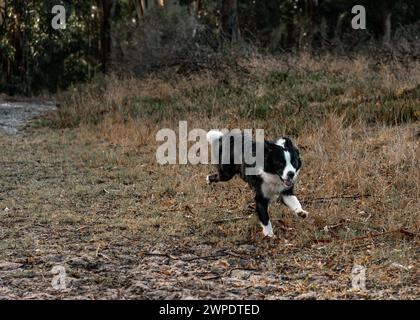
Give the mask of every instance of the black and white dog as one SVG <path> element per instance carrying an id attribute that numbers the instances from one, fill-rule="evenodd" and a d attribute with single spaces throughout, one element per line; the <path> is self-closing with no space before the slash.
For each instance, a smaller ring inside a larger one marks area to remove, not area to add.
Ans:
<path id="1" fill-rule="evenodd" d="M 244 161 L 234 161 L 238 156 L 243 159 L 245 152 L 251 151 L 255 157 L 256 151 L 256 142 L 248 135 L 242 133 L 238 134 L 224 134 L 220 131 L 216 130 L 212 130 L 207 133 L 207 140 L 211 143 L 213 155 L 216 155 L 218 173 L 207 176 L 207 183 L 209 184 L 221 181 L 228 181 L 237 174 L 246 182 L 248 183 L 255 192 L 256 210 L 261 225 L 263 229 L 264 236 L 273 237 L 273 231 L 268 212 L 268 207 L 270 200 L 276 200 L 280 195 L 283 203 L 296 215 L 305 218 L 309 214 L 302 207 L 296 196 L 293 195 L 293 188 L 301 168 L 301 161 L 298 150 L 289 138 L 284 137 L 275 142 L 268 141 L 264 140 L 264 160 L 263 166 L 255 169 L 253 174 L 246 174 L 246 168 L 251 166 Z M 238 142 L 238 136 L 241 143 L 241 148 L 235 148 L 234 143 Z M 230 148 L 226 153 L 222 152 L 226 147 Z M 226 154 L 229 161 L 221 161 L 226 159 Z"/>

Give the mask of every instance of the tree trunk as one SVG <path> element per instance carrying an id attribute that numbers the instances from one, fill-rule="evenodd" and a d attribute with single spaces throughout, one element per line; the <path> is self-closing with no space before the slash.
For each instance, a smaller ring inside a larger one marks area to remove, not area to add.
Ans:
<path id="1" fill-rule="evenodd" d="M 390 10 L 389 12 L 385 12 L 387 13 L 383 16 L 383 43 L 386 44 L 390 44 L 391 36 L 391 16 L 392 14 Z"/>
<path id="2" fill-rule="evenodd" d="M 382 3 L 381 13 L 382 27 L 382 38 L 383 44 L 390 44 L 391 38 L 391 33 L 392 29 L 391 20 L 393 5 L 393 1 L 389 0 L 384 0 Z"/>
<path id="3" fill-rule="evenodd" d="M 240 34 L 238 16 L 237 4 L 237 0 L 223 0 L 221 17 L 222 31 L 223 36 L 232 43 L 236 42 L 240 40 Z"/>
<path id="4" fill-rule="evenodd" d="M 13 14 L 10 20 L 8 27 L 10 31 L 9 40 L 14 49 L 13 60 L 11 64 L 8 76 L 9 80 L 13 76 L 20 79 L 24 85 L 26 84 L 27 66 L 27 58 L 25 54 L 25 28 L 27 17 L 27 4 L 22 0 L 16 0 L 11 6 L 13 9 Z"/>
<path id="5" fill-rule="evenodd" d="M 3 26 L 4 20 L 5 20 L 6 12 L 6 5 L 3 0 L 0 0 L 0 28 L 4 27 Z"/>
<path id="6" fill-rule="evenodd" d="M 137 19 L 139 20 L 143 17 L 145 8 L 145 0 L 132 0 L 133 3 L 136 11 Z"/>
<path id="7" fill-rule="evenodd" d="M 311 48 L 313 44 L 314 33 L 317 25 L 316 17 L 316 13 L 318 1 L 316 0 L 307 0 L 306 3 L 307 3 L 307 7 L 306 7 L 308 23 L 307 28 L 305 31 L 306 32 L 306 36 L 304 40 L 304 43 L 308 46 L 307 50 Z"/>
<path id="8" fill-rule="evenodd" d="M 101 28 L 100 32 L 101 36 L 101 58 L 102 72 L 107 73 L 109 69 L 109 65 L 108 65 L 111 52 L 111 14 L 112 4 L 113 0 L 101 0 L 101 7 L 102 11 L 101 22 Z"/>

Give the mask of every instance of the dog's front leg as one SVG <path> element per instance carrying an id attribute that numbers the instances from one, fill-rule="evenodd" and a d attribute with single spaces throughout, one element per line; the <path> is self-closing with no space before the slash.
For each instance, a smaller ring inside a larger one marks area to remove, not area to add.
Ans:
<path id="1" fill-rule="evenodd" d="M 309 213 L 307 211 L 303 210 L 301 205 L 299 201 L 296 196 L 292 195 L 287 195 L 283 194 L 281 195 L 283 203 L 294 213 L 294 214 L 303 218 L 305 218 L 307 217 Z"/>
<path id="2" fill-rule="evenodd" d="M 256 202 L 256 209 L 260 223 L 263 229 L 263 232 L 264 236 L 272 237 L 274 236 L 273 231 L 272 225 L 269 219 L 268 209 L 269 199 L 265 198 L 261 195 L 257 194 L 255 198 Z"/>

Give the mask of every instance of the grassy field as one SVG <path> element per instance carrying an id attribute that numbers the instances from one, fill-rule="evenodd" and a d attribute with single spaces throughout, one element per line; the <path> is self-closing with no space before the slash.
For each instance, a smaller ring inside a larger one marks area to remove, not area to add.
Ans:
<path id="1" fill-rule="evenodd" d="M 58 96 L 61 105 L 59 111 L 36 120 L 23 136 L 0 135 L 0 298 L 134 298 L 147 299 L 172 298 L 341 299 L 345 298 L 364 299 L 418 299 L 420 185 L 419 156 L 420 128 L 420 65 L 414 62 L 382 65 L 361 57 L 351 60 L 326 57 L 319 59 L 303 56 L 281 60 L 257 57 L 239 62 L 234 67 L 190 75 L 174 74 L 174 70 L 144 79 L 120 79 L 113 77 L 98 80 L 93 84 L 75 88 Z M 304 165 L 296 192 L 310 216 L 304 220 L 295 218 L 279 203 L 270 207 L 276 239 L 264 239 L 254 216 L 253 194 L 238 177 L 226 184 L 206 185 L 205 178 L 214 169 L 205 165 L 157 165 L 155 158 L 157 129 L 178 128 L 178 120 L 187 120 L 189 128 L 264 128 L 268 140 L 288 135 L 294 138 L 301 151 Z M 366 290 L 352 290 L 351 274 L 354 264 L 366 267 Z M 56 290 L 51 286 L 53 266 L 64 265 L 67 275 L 67 290 Z"/>

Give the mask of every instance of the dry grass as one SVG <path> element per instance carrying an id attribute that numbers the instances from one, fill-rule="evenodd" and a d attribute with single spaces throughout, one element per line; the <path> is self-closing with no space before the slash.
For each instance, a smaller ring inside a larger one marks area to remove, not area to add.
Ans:
<path id="1" fill-rule="evenodd" d="M 4 152 L 0 159 L 5 169 L 0 172 L 0 208 L 1 212 L 0 259 L 23 264 L 19 269 L 4 271 L 0 294 L 8 297 L 163 298 L 312 298 L 419 298 L 417 285 L 420 178 L 419 167 L 419 79 L 414 71 L 402 71 L 390 77 L 385 73 L 371 71 L 368 60 L 328 63 L 328 71 L 310 57 L 303 57 L 290 74 L 284 70 L 285 62 L 253 60 L 247 67 L 250 72 L 247 76 L 233 74 L 220 79 L 208 74 L 168 79 L 127 80 L 107 79 L 105 84 L 81 94 L 66 94 L 61 111 L 51 118 L 55 127 L 77 127 L 72 129 L 37 129 L 23 139 L 1 136 L 0 144 Z M 253 217 L 252 193 L 240 179 L 211 186 L 205 185 L 205 176 L 213 169 L 203 165 L 160 166 L 155 162 L 156 131 L 162 127 L 177 128 L 177 120 L 188 120 L 189 128 L 264 128 L 270 139 L 286 133 L 293 135 L 302 151 L 304 166 L 296 193 L 312 216 L 305 220 L 296 219 L 281 205 L 272 205 L 270 209 L 277 239 L 263 239 Z M 72 278 L 71 289 L 58 293 L 51 288 L 49 270 L 56 264 L 64 264 Z M 367 267 L 367 291 L 355 292 L 351 290 L 351 269 L 355 263 Z M 334 199 L 322 202 L 312 200 L 331 195 L 370 195 L 354 199 Z M 369 109 L 379 102 L 387 104 L 380 112 L 365 110 L 368 116 L 356 108 L 361 102 Z"/>

